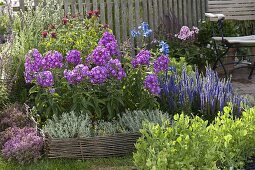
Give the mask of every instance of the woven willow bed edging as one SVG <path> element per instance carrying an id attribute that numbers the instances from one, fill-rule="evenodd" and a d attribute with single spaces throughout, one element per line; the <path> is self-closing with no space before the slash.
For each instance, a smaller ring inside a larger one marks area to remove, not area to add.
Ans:
<path id="1" fill-rule="evenodd" d="M 134 145 L 139 137 L 142 136 L 138 133 L 120 133 L 115 135 L 107 136 L 101 136 L 86 138 L 68 138 L 64 139 L 56 138 L 51 138 L 46 136 L 45 143 L 45 148 L 46 154 L 48 158 L 65 158 L 82 159 L 86 159 L 102 157 L 120 156 L 124 156 L 132 153 L 135 149 Z"/>

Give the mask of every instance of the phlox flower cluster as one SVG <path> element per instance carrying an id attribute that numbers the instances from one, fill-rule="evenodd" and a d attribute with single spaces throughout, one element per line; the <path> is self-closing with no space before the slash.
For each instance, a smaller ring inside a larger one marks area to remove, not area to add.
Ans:
<path id="1" fill-rule="evenodd" d="M 159 85 L 159 81 L 157 75 L 153 74 L 148 74 L 150 75 L 147 75 L 145 79 L 144 84 L 145 89 L 149 90 L 149 92 L 155 95 L 159 95 L 161 90 Z"/>
<path id="2" fill-rule="evenodd" d="M 73 70 L 64 70 L 64 76 L 69 83 L 70 84 L 76 84 L 84 80 L 89 74 L 89 67 L 82 64 L 80 64 L 76 66 L 75 67 Z"/>
<path id="3" fill-rule="evenodd" d="M 62 64 L 63 60 L 63 57 L 61 53 L 56 51 L 48 51 L 44 57 L 42 59 L 40 65 L 41 66 L 43 70 L 48 70 L 56 68 L 60 68 L 64 65 Z"/>
<path id="4" fill-rule="evenodd" d="M 113 34 L 109 32 L 105 32 L 103 35 L 103 36 L 99 41 L 98 45 L 101 46 L 105 47 L 109 52 L 111 56 L 119 56 L 118 44 L 116 39 L 114 35 Z"/>
<path id="5" fill-rule="evenodd" d="M 67 62 L 72 64 L 77 65 L 81 63 L 82 61 L 81 56 L 81 52 L 77 50 L 72 50 L 68 52 L 67 51 L 66 60 Z"/>
<path id="6" fill-rule="evenodd" d="M 25 62 L 25 77 L 26 83 L 31 83 L 32 81 L 35 77 L 33 73 L 36 72 L 38 72 L 40 69 L 40 64 L 42 57 L 42 56 L 38 50 L 37 49 L 33 49 L 31 50 L 26 54 L 25 59 L 26 57 Z"/>
<path id="7" fill-rule="evenodd" d="M 111 58 L 111 55 L 108 49 L 102 46 L 97 46 L 93 51 L 91 55 L 90 54 L 91 60 L 95 65 L 100 66 L 106 65 Z"/>
<path id="8" fill-rule="evenodd" d="M 131 63 L 134 68 L 136 68 L 140 65 L 145 65 L 149 66 L 150 62 L 150 59 L 151 55 L 150 51 L 146 50 L 141 50 L 137 55 L 132 61 Z"/>
<path id="9" fill-rule="evenodd" d="M 148 24 L 149 23 L 143 22 L 142 22 L 140 26 L 139 25 L 138 30 L 134 29 L 135 30 L 131 30 L 131 36 L 135 38 L 136 37 L 140 36 L 141 35 L 144 37 L 149 37 L 152 33 L 153 32 L 150 28 Z"/>
<path id="10" fill-rule="evenodd" d="M 27 83 L 31 83 L 32 81 L 36 79 L 38 84 L 43 87 L 49 87 L 53 86 L 54 83 L 53 76 L 52 72 L 49 70 L 56 68 L 61 68 L 63 65 L 63 58 L 62 54 L 56 51 L 49 51 L 43 58 L 42 56 L 37 49 L 32 49 L 34 50 L 29 51 L 27 55 L 26 56 L 25 67 L 25 71 L 24 76 L 25 74 L 25 80 Z"/>
<path id="11" fill-rule="evenodd" d="M 117 41 L 112 33 L 108 32 L 105 32 L 99 42 L 98 45 L 86 59 L 86 64 L 92 69 L 84 76 L 87 76 L 92 84 L 101 84 L 106 82 L 108 78 L 113 77 L 119 80 L 120 80 L 126 76 L 126 74 L 119 60 L 117 59 L 111 58 L 114 56 L 118 56 L 120 52 L 119 53 Z M 78 82 L 75 77 L 71 71 L 66 71 L 65 76 L 69 82 L 69 83 L 74 84 L 73 82 L 77 83 Z"/>
<path id="12" fill-rule="evenodd" d="M 93 68 L 92 68 L 89 75 L 90 79 L 90 82 L 93 84 L 100 84 L 105 83 L 108 77 L 108 71 L 106 67 L 104 66 L 97 66 Z"/>
<path id="13" fill-rule="evenodd" d="M 185 26 L 183 26 L 178 34 L 174 35 L 179 39 L 184 41 L 187 40 L 194 40 L 196 36 L 199 32 L 199 29 L 198 28 L 193 26 L 191 30 L 189 27 Z"/>
<path id="14" fill-rule="evenodd" d="M 121 62 L 117 59 L 111 59 L 107 65 L 107 68 L 109 76 L 111 76 L 117 78 L 119 80 L 120 80 L 126 76 L 126 74 L 123 68 L 122 67 Z"/>
<path id="15" fill-rule="evenodd" d="M 26 54 L 25 65 L 24 63 L 25 69 L 25 70 L 24 74 L 26 83 L 31 83 L 34 79 L 40 86 L 45 87 L 49 87 L 53 86 L 54 82 L 53 75 L 50 69 L 61 68 L 63 67 L 63 58 L 62 54 L 56 51 L 51 51 L 47 52 L 45 56 L 43 57 L 37 49 L 32 49 Z"/>
<path id="16" fill-rule="evenodd" d="M 50 87 L 54 85 L 54 81 L 52 72 L 50 71 L 42 71 L 41 73 L 40 71 L 37 75 L 37 83 L 42 87 Z"/>
<path id="17" fill-rule="evenodd" d="M 154 66 L 154 71 L 156 74 L 162 71 L 166 72 L 168 69 L 169 63 L 170 61 L 168 57 L 164 55 L 160 55 L 162 56 L 158 57 L 154 63 L 153 68 Z"/>

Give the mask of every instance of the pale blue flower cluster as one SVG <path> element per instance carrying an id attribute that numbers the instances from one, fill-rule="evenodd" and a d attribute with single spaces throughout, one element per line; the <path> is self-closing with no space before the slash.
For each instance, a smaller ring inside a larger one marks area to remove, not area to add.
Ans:
<path id="1" fill-rule="evenodd" d="M 144 37 L 148 37 L 151 36 L 152 32 L 153 34 L 152 28 L 151 30 L 148 24 L 149 23 L 143 22 L 142 22 L 140 26 L 139 25 L 138 29 L 131 30 L 131 35 L 133 38 L 138 37 L 141 35 Z"/>

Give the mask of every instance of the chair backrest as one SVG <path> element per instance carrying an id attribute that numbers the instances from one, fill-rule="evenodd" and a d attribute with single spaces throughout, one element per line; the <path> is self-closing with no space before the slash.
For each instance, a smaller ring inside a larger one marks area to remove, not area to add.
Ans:
<path id="1" fill-rule="evenodd" d="M 235 20 L 255 20 L 255 0 L 208 0 L 208 8 L 207 6 L 208 11 L 206 12 L 215 13 L 220 13 L 225 15 L 226 17 L 226 19 Z"/>

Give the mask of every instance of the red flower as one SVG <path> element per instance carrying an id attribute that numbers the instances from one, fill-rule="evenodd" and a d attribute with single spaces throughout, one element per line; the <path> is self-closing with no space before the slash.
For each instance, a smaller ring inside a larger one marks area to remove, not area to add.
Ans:
<path id="1" fill-rule="evenodd" d="M 68 21 L 69 21 L 68 18 L 66 18 L 66 17 L 62 19 L 63 24 L 66 25 L 67 25 Z"/>
<path id="2" fill-rule="evenodd" d="M 57 38 L 57 33 L 56 32 L 52 32 L 51 35 L 52 38 Z"/>
<path id="3" fill-rule="evenodd" d="M 95 10 L 94 13 L 95 16 L 100 17 L 100 11 L 99 10 Z"/>
<path id="4" fill-rule="evenodd" d="M 87 13 L 87 17 L 90 18 L 93 16 L 94 12 L 95 11 L 88 11 Z"/>
<path id="5" fill-rule="evenodd" d="M 48 32 L 47 31 L 43 31 L 41 34 L 43 38 L 46 38 L 48 34 Z"/>

